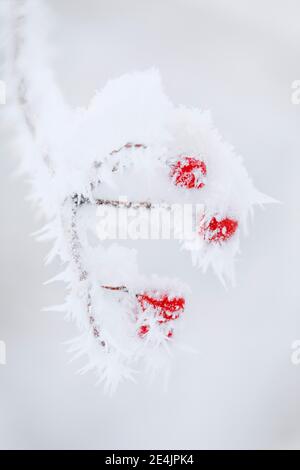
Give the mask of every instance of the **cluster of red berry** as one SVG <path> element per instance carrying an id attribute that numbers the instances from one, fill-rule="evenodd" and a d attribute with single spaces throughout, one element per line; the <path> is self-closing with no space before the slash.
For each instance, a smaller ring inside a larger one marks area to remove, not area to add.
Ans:
<path id="1" fill-rule="evenodd" d="M 182 156 L 176 163 L 171 166 L 170 176 L 174 182 L 176 186 L 189 189 L 200 189 L 205 188 L 207 172 L 207 167 L 205 162 L 194 157 L 188 156 Z M 209 242 L 216 242 L 220 243 L 225 241 L 232 237 L 238 228 L 238 222 L 235 220 L 228 217 L 218 220 L 216 215 L 210 221 L 210 222 L 201 227 L 199 233 Z"/>
<path id="2" fill-rule="evenodd" d="M 154 312 L 156 321 L 161 324 L 176 320 L 183 313 L 185 305 L 185 299 L 182 297 L 169 298 L 167 294 L 159 296 L 145 293 L 137 296 L 141 311 L 143 315 L 147 314 L 147 311 Z M 174 164 L 171 167 L 170 175 L 176 186 L 189 189 L 200 189 L 205 188 L 207 172 L 207 167 L 205 162 L 190 156 L 185 156 L 180 159 Z M 238 227 L 238 222 L 228 217 L 218 220 L 215 215 L 208 223 L 202 226 L 199 233 L 209 242 L 215 242 L 220 243 L 224 242 L 233 236 Z M 144 322 L 139 328 L 138 333 L 140 337 L 145 337 L 151 328 L 147 322 L 147 316 L 145 316 Z M 166 336 L 170 338 L 174 335 L 171 327 L 167 332 Z"/>
<path id="3" fill-rule="evenodd" d="M 179 318 L 184 311 L 185 305 L 185 299 L 182 297 L 169 297 L 166 293 L 160 294 L 156 291 L 136 295 L 140 314 L 138 315 L 143 315 L 142 323 L 138 330 L 139 337 L 143 338 L 150 332 L 150 318 L 155 320 L 158 324 L 165 324 L 173 321 Z M 206 184 L 207 172 L 207 166 L 205 162 L 193 156 L 182 156 L 176 162 L 171 165 L 170 176 L 175 185 L 182 188 L 200 190 L 204 188 Z M 231 238 L 237 230 L 238 226 L 238 221 L 228 217 L 220 218 L 215 214 L 208 223 L 202 224 L 199 233 L 208 243 L 217 243 L 221 244 Z M 129 149 L 148 148 L 142 144 L 137 144 L 129 143 L 117 150 L 114 150 L 111 154 L 117 153 L 125 148 Z M 166 337 L 170 339 L 173 335 L 173 330 L 170 326 L 166 331 Z M 109 288 L 111 289 L 127 291 L 126 287 Z"/>

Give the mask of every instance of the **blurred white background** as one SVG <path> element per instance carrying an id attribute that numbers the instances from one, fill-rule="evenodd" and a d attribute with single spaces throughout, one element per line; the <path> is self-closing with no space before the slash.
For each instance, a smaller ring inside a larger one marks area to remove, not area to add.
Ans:
<path id="1" fill-rule="evenodd" d="M 17 166 L 17 156 L 7 152 L 8 136 L 1 136 L 0 185 L 1 230 L 0 234 L 1 260 L 0 283 L 1 287 L 0 338 L 7 344 L 7 366 L 0 366 L 0 449 L 127 449 L 277 448 L 300 448 L 300 368 L 291 363 L 291 343 L 300 337 L 299 285 L 300 195 L 299 181 L 300 163 L 300 105 L 291 105 L 291 83 L 300 77 L 300 3 L 296 0 L 223 0 L 46 0 L 56 18 L 56 29 L 52 38 L 59 52 L 55 65 L 57 76 L 69 102 L 75 106 L 88 104 L 96 89 L 102 88 L 107 80 L 128 71 L 156 66 L 160 69 L 166 92 L 174 102 L 212 110 L 217 127 L 244 157 L 246 166 L 259 189 L 283 202 L 256 213 L 249 237 L 242 240 L 242 252 L 237 265 L 238 285 L 227 292 L 211 272 L 206 275 L 194 270 L 190 282 L 193 290 L 196 316 L 186 319 L 183 340 L 200 351 L 198 356 L 179 355 L 176 359 L 167 394 L 163 391 L 159 380 L 149 385 L 143 377 L 138 385 L 124 383 L 112 398 L 104 395 L 101 387 L 96 388 L 94 374 L 80 376 L 75 374 L 81 365 L 80 361 L 70 364 L 64 342 L 77 335 L 76 327 L 64 322 L 62 314 L 42 312 L 42 308 L 63 301 L 64 285 L 54 284 L 45 287 L 42 283 L 57 273 L 59 265 L 44 268 L 43 261 L 49 246 L 36 243 L 29 235 L 42 225 L 26 198 L 29 191 L 26 181 L 11 177 Z"/>

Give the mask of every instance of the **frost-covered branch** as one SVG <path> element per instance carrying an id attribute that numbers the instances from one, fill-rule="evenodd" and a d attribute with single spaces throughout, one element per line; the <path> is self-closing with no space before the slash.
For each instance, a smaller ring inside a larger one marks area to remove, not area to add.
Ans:
<path id="1" fill-rule="evenodd" d="M 108 199 L 99 199 L 95 198 L 91 200 L 83 195 L 74 194 L 73 199 L 75 206 L 84 206 L 85 204 L 90 205 L 103 206 L 107 206 L 117 208 L 124 208 L 128 209 L 131 208 L 135 209 L 144 208 L 149 210 L 154 208 L 155 204 L 148 201 L 127 201 Z"/>
<path id="2" fill-rule="evenodd" d="M 30 20 L 30 11 L 34 6 L 30 0 L 13 0 L 10 6 L 11 10 L 12 32 L 12 42 L 13 58 L 12 67 L 15 80 L 16 94 L 17 102 L 23 116 L 24 121 L 28 131 L 32 138 L 36 141 L 39 139 L 38 132 L 36 111 L 32 105 L 32 101 L 35 96 L 35 91 L 33 87 L 31 90 L 31 85 L 32 77 L 29 75 L 38 68 L 38 64 L 32 63 L 32 70 L 30 69 L 26 59 L 28 53 L 27 48 L 28 35 L 30 32 L 30 23 L 27 22 Z M 52 177 L 54 173 L 54 165 L 49 152 L 43 151 L 41 157 L 48 170 Z M 51 86 L 43 91 L 49 93 L 54 85 L 51 81 Z M 42 95 L 40 95 L 38 100 L 42 100 Z M 54 93 L 59 93 L 56 89 Z"/>
<path id="3" fill-rule="evenodd" d="M 30 46 L 32 42 L 30 35 L 34 33 L 34 24 L 35 14 L 40 12 L 32 8 L 41 8 L 33 0 L 12 0 L 10 7 L 12 33 L 13 53 L 12 68 L 14 75 L 17 104 L 22 116 L 26 128 L 33 142 L 40 150 L 40 157 L 47 169 L 50 178 L 55 177 L 55 165 L 50 150 L 52 146 L 51 135 L 44 132 L 38 115 L 46 109 L 52 93 L 53 99 L 61 98 L 60 93 L 51 77 L 46 73 L 41 73 L 41 78 L 45 79 L 40 90 L 34 88 L 37 83 L 36 75 L 43 64 L 32 62 Z M 66 235 L 69 254 L 69 263 L 77 274 L 78 280 L 85 290 L 85 309 L 89 325 L 88 329 L 97 342 L 100 335 L 99 329 L 95 324 L 95 320 L 92 313 L 93 309 L 92 300 L 90 292 L 91 284 L 88 273 L 83 261 L 83 249 L 80 238 L 80 231 L 78 225 L 78 206 L 89 201 L 83 195 L 79 205 L 75 196 L 69 196 L 61 206 L 61 217 L 63 230 Z M 41 103 L 47 95 L 46 103 Z M 34 39 L 42 42 L 41 37 Z M 101 347 L 106 344 L 102 340 Z"/>

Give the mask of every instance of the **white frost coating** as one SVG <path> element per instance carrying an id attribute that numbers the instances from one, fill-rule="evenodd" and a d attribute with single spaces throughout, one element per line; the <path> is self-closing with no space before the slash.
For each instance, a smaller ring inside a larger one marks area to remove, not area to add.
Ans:
<path id="1" fill-rule="evenodd" d="M 86 232 L 95 228 L 95 199 L 117 200 L 123 194 L 131 201 L 205 204 L 205 224 L 217 214 L 219 218 L 231 217 L 239 222 L 239 229 L 232 238 L 224 243 L 208 243 L 200 237 L 196 242 L 183 242 L 181 247 L 191 252 L 193 264 L 205 270 L 211 266 L 222 281 L 234 279 L 234 261 L 239 249 L 241 229 L 246 229 L 246 223 L 254 205 L 272 201 L 254 188 L 241 159 L 221 137 L 213 125 L 209 113 L 173 105 L 163 91 L 159 74 L 155 69 L 143 72 L 128 74 L 110 82 L 94 98 L 87 109 L 70 110 L 61 94 L 49 65 L 51 55 L 47 49 L 46 34 L 51 18 L 42 0 L 1 0 L 1 14 L 6 26 L 5 36 L 6 74 L 12 106 L 6 109 L 6 121 L 17 129 L 22 170 L 31 176 L 32 184 L 32 195 L 48 217 L 49 223 L 37 236 L 41 239 L 51 238 L 54 242 L 48 262 L 58 255 L 68 268 L 56 278 L 67 282 L 68 294 L 63 308 L 77 324 L 82 334 L 73 343 L 71 349 L 78 355 L 85 354 L 89 357 L 86 369 L 96 369 L 100 379 L 110 390 L 114 389 L 122 378 L 135 378 L 135 364 L 142 358 L 150 370 L 167 366 L 176 338 L 166 339 L 167 327 L 157 324 L 154 312 L 148 311 L 149 333 L 142 339 L 137 333 L 142 323 L 137 314 L 137 294 L 158 289 L 171 297 L 185 296 L 188 304 L 189 289 L 178 280 L 144 276 L 137 262 L 136 251 L 115 243 L 108 248 L 104 245 L 92 246 Z M 208 174 L 205 187 L 200 190 L 188 190 L 171 183 L 169 163 L 181 155 L 196 155 L 206 162 Z M 105 286 L 126 286 L 126 291 L 112 291 L 100 287 Z M 122 148 L 129 142 L 140 144 L 139 148 Z M 181 320 L 171 321 L 173 329 L 178 329 Z M 80 205 L 81 196 L 90 201 Z"/>

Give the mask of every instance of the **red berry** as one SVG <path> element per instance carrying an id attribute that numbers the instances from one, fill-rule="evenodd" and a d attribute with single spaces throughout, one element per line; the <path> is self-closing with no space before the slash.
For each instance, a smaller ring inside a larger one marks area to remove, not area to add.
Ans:
<path id="1" fill-rule="evenodd" d="M 149 330 L 149 326 L 147 325 L 143 325 L 139 328 L 138 335 L 142 337 L 146 334 L 147 334 Z"/>
<path id="2" fill-rule="evenodd" d="M 167 322 L 178 319 L 180 315 L 183 311 L 185 306 L 185 300 L 183 297 L 179 297 L 169 298 L 167 294 L 165 294 L 160 297 L 155 296 L 146 293 L 142 294 L 138 294 L 137 298 L 143 312 L 145 313 L 149 308 L 154 309 L 158 324 L 163 324 Z M 149 332 L 149 325 L 142 325 L 139 330 L 139 335 L 142 336 Z M 167 334 L 168 338 L 172 337 L 174 331 L 170 330 Z"/>
<path id="3" fill-rule="evenodd" d="M 149 306 L 155 309 L 157 313 L 158 321 L 162 323 L 179 318 L 180 312 L 184 309 L 185 303 L 185 299 L 181 297 L 175 297 L 170 300 L 166 294 L 159 298 L 151 296 L 147 294 L 138 294 L 138 300 L 140 304 L 143 311 L 146 311 Z"/>
<path id="4" fill-rule="evenodd" d="M 193 157 L 185 156 L 176 162 L 171 168 L 170 176 L 174 181 L 175 185 L 186 188 L 191 189 L 202 189 L 205 185 L 205 178 L 207 174 L 207 170 L 205 162 Z"/>
<path id="5" fill-rule="evenodd" d="M 216 217 L 213 217 L 210 221 L 208 225 L 201 229 L 201 233 L 203 233 L 205 239 L 206 239 L 210 242 L 223 242 L 231 238 L 235 233 L 238 227 L 238 221 L 231 219 L 227 217 L 218 221 Z"/>

